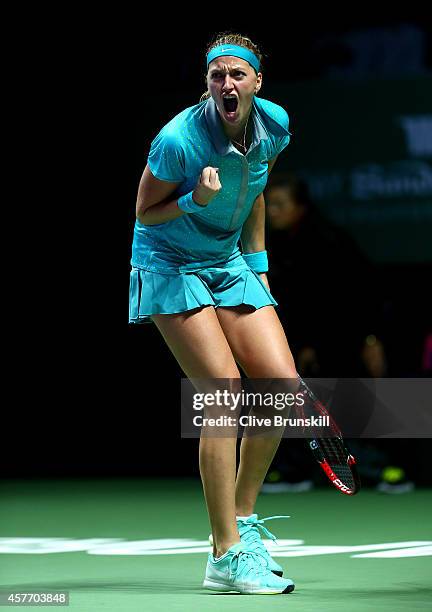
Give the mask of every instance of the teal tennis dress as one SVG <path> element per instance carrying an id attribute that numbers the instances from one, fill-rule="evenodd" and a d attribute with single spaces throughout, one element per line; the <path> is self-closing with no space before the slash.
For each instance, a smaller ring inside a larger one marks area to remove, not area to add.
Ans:
<path id="1" fill-rule="evenodd" d="M 172 198 L 186 194 L 194 189 L 204 167 L 218 167 L 222 189 L 201 212 L 187 213 L 176 219 L 156 225 L 143 225 L 137 219 L 135 224 L 131 264 L 129 318 L 130 323 L 150 322 L 151 315 L 177 313 L 208 305 L 216 307 L 248 304 L 256 309 L 277 303 L 256 272 L 250 269 L 242 256 L 240 241 L 242 226 L 249 216 L 256 198 L 263 192 L 267 181 L 268 161 L 277 156 L 289 143 L 288 116 L 284 109 L 269 101 L 255 97 L 250 117 L 253 123 L 252 143 L 244 156 L 232 144 L 224 133 L 221 119 L 212 98 L 184 110 L 165 125 L 152 143 L 147 163 L 153 175 L 160 180 L 180 183 Z"/>

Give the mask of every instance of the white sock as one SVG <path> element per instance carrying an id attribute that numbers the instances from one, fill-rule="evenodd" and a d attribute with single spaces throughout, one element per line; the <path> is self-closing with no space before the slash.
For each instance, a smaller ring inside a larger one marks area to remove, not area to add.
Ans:
<path id="1" fill-rule="evenodd" d="M 236 516 L 236 520 L 247 520 L 251 515 L 247 516 Z"/>

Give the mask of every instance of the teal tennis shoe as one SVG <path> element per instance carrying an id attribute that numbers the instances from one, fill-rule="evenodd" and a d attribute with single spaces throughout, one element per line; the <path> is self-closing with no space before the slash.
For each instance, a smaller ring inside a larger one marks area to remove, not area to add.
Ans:
<path id="1" fill-rule="evenodd" d="M 224 555 L 216 559 L 209 553 L 203 586 L 208 589 L 221 592 L 237 592 L 243 594 L 286 594 L 292 592 L 295 586 L 292 580 L 279 577 L 270 571 L 259 552 L 249 550 L 244 541 L 230 547 Z"/>
<path id="2" fill-rule="evenodd" d="M 261 538 L 261 533 L 270 539 L 276 542 L 276 538 L 264 525 L 265 521 L 281 518 L 289 518 L 289 516 L 284 516 L 280 515 L 259 519 L 257 514 L 253 514 L 247 517 L 237 518 L 237 524 L 241 541 L 247 544 L 248 550 L 257 551 L 266 561 L 269 569 L 278 576 L 282 577 L 283 573 L 283 568 L 277 563 L 273 559 Z"/>
<path id="3" fill-rule="evenodd" d="M 247 544 L 250 550 L 259 552 L 263 559 L 267 564 L 269 569 L 278 576 L 283 577 L 283 568 L 277 563 L 273 559 L 261 538 L 260 530 L 266 536 L 276 542 L 276 537 L 263 525 L 265 521 L 281 518 L 290 518 L 289 516 L 281 515 L 258 519 L 258 514 L 253 514 L 247 517 L 237 517 L 237 525 L 241 541 Z M 211 533 L 209 539 L 210 544 L 213 545 L 213 538 Z"/>

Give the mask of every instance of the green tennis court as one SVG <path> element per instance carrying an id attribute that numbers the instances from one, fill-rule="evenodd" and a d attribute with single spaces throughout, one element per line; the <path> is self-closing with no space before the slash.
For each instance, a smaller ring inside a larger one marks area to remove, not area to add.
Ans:
<path id="1" fill-rule="evenodd" d="M 261 495 L 256 509 L 262 517 L 288 513 L 292 518 L 272 521 L 269 527 L 280 540 L 275 557 L 296 584 L 295 593 L 268 597 L 210 593 L 202 588 L 209 528 L 199 481 L 195 480 L 90 480 L 4 481 L 1 486 L 0 529 L 1 590 L 25 591 L 66 590 L 70 592 L 70 609 L 88 612 L 95 610 L 180 611 L 284 609 L 313 611 L 347 610 L 396 610 L 432 609 L 432 530 L 431 526 L 432 490 L 421 490 L 405 495 L 384 495 L 365 489 L 357 497 L 349 498 L 328 487 L 305 493 Z"/>

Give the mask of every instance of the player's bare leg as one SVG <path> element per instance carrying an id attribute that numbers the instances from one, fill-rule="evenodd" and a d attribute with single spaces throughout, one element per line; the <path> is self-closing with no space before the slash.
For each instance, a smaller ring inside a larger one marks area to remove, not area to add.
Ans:
<path id="1" fill-rule="evenodd" d="M 217 315 L 235 358 L 249 378 L 285 378 L 296 379 L 297 374 L 293 358 L 282 326 L 273 306 L 266 306 L 254 311 L 245 305 L 231 308 L 223 307 L 217 309 Z M 283 429 L 271 435 L 248 437 L 246 431 L 241 443 L 240 460 L 236 483 L 236 511 L 238 516 L 248 516 L 254 512 L 255 503 L 265 477 L 279 445 Z"/>
<path id="2" fill-rule="evenodd" d="M 221 378 L 240 379 L 240 374 L 213 307 L 206 307 L 201 309 L 173 315 L 154 315 L 152 318 L 183 371 L 188 378 Z M 231 546 L 240 541 L 236 520 L 235 496 L 236 452 L 236 437 L 201 437 L 199 456 L 200 470 L 213 536 L 215 557 L 221 556 Z"/>

